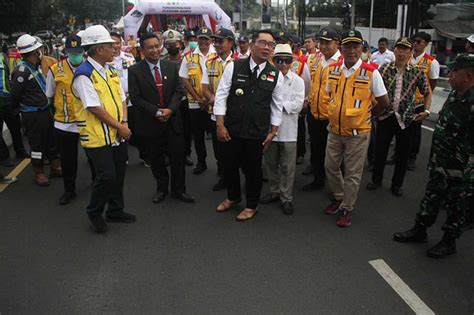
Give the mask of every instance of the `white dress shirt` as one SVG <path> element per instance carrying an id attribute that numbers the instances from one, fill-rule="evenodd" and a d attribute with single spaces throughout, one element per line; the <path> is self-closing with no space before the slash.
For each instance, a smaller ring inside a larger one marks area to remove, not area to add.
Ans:
<path id="1" fill-rule="evenodd" d="M 205 55 L 200 51 L 198 46 L 191 54 L 197 54 L 201 56 L 202 61 L 200 65 L 202 70 L 202 74 L 206 73 L 206 62 L 211 54 L 215 54 L 216 52 L 212 44 L 209 48 L 208 53 Z M 179 71 L 179 76 L 182 78 L 188 79 L 189 78 L 188 71 L 188 63 L 185 57 L 182 60 L 181 65 Z M 198 103 L 193 103 L 189 102 L 189 109 L 200 109 L 200 107 Z"/>
<path id="2" fill-rule="evenodd" d="M 439 78 L 440 68 L 439 62 L 435 59 L 431 63 L 428 75 L 428 79 L 430 79 L 435 80 Z M 416 65 L 421 59 L 424 55 L 424 52 L 417 57 L 411 59 L 412 64 L 414 64 Z"/>
<path id="3" fill-rule="evenodd" d="M 370 61 L 372 61 L 376 63 L 379 67 L 380 69 L 383 64 L 388 63 L 395 61 L 395 56 L 393 52 L 387 49 L 385 52 L 381 53 L 378 51 L 374 52 L 370 58 Z"/>
<path id="4" fill-rule="evenodd" d="M 305 85 L 303 79 L 291 71 L 282 77 L 284 81 L 282 88 L 283 92 L 283 101 L 282 105 L 283 109 L 282 118 L 282 122 L 278 130 L 278 135 L 273 138 L 273 141 L 280 142 L 296 142 L 298 134 L 298 117 L 303 105 L 305 95 L 304 94 L 304 89 Z"/>
<path id="5" fill-rule="evenodd" d="M 213 111 L 214 115 L 226 116 L 227 100 L 232 83 L 232 78 L 234 70 L 234 63 L 230 63 L 226 68 L 220 81 L 216 92 Z M 283 75 L 279 72 L 277 83 L 272 93 L 271 110 L 271 125 L 276 126 L 280 126 L 282 121 L 283 86 L 284 80 Z M 266 66 L 266 62 L 258 65 L 257 76 L 259 76 L 261 72 Z M 250 57 L 250 68 L 252 71 L 257 64 L 256 64 L 252 57 Z"/>
<path id="6" fill-rule="evenodd" d="M 378 70 L 374 70 L 370 86 L 370 89 L 372 93 L 375 97 L 380 97 L 387 94 L 387 92 L 382 78 Z M 341 68 L 343 72 L 343 73 L 346 78 L 352 75 L 358 70 L 362 63 L 362 59 L 359 59 L 352 67 L 348 69 L 343 61 Z M 326 91 L 330 93 L 330 87 L 329 82 L 326 86 Z"/>
<path id="7" fill-rule="evenodd" d="M 49 69 L 47 74 L 46 81 L 46 96 L 49 98 L 53 98 L 56 92 L 56 85 L 55 81 L 54 76 L 52 73 L 51 69 Z M 54 127 L 57 129 L 68 132 L 77 133 L 79 132 L 76 123 L 64 123 L 56 121 L 54 121 Z M 68 64 L 71 68 L 74 73 L 76 69 L 76 68 L 72 66 L 68 59 L 65 60 Z"/>
<path id="8" fill-rule="evenodd" d="M 135 64 L 135 60 L 132 55 L 121 51 L 119 56 L 114 57 L 113 62 L 111 63 L 114 68 L 118 71 L 122 87 L 126 95 L 127 93 L 128 95 L 128 68 L 134 64 Z"/>
<path id="9" fill-rule="evenodd" d="M 327 61 L 323 54 L 320 62 L 321 64 L 323 69 L 329 64 L 336 62 L 338 62 L 339 58 L 340 58 L 341 54 L 339 50 L 337 50 L 332 57 L 330 57 Z"/>
<path id="10" fill-rule="evenodd" d="M 303 67 L 303 70 L 301 74 L 301 78 L 303 79 L 304 84 L 305 100 L 306 100 L 310 92 L 311 88 L 311 77 L 309 67 L 307 63 L 305 63 Z M 290 68 L 293 70 L 294 70 L 294 68 Z"/>

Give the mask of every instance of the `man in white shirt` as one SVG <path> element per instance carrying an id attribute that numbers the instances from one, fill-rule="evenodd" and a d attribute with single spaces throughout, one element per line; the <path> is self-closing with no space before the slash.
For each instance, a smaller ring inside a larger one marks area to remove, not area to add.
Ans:
<path id="1" fill-rule="evenodd" d="M 234 59 L 239 59 L 248 58 L 250 55 L 249 42 L 249 38 L 246 36 L 240 36 L 238 40 L 238 44 L 239 48 L 237 54 L 237 58 Z"/>
<path id="2" fill-rule="evenodd" d="M 193 171 L 196 175 L 203 173 L 207 168 L 206 158 L 207 154 L 205 143 L 205 133 L 210 123 L 210 117 L 207 106 L 207 101 L 202 92 L 202 79 L 203 75 L 206 71 L 206 61 L 216 55 L 215 49 L 211 46 L 211 37 L 212 33 L 210 29 L 203 27 L 197 32 L 198 42 L 199 46 L 195 49 L 189 51 L 185 54 L 179 70 L 179 75 L 186 90 L 189 106 L 189 112 L 191 124 L 191 131 L 194 142 L 197 157 L 198 161 Z"/>
<path id="3" fill-rule="evenodd" d="M 245 178 L 247 203 L 245 208 L 237 217 L 237 221 L 245 221 L 253 218 L 257 212 L 257 207 L 262 187 L 262 160 L 263 152 L 276 135 L 282 120 L 283 87 L 284 79 L 278 70 L 268 62 L 275 46 L 275 41 L 272 33 L 267 30 L 260 30 L 254 34 L 252 38 L 250 58 L 235 61 L 227 66 L 217 88 L 214 105 L 214 112 L 216 116 L 217 134 L 218 139 L 222 144 L 224 175 L 227 191 L 227 197 L 217 208 L 217 212 L 224 212 L 241 201 L 240 168 L 242 167 Z"/>
<path id="4" fill-rule="evenodd" d="M 294 59 L 291 48 L 288 44 L 278 44 L 275 49 L 275 53 L 273 57 L 273 62 L 284 78 L 283 91 L 283 101 L 282 105 L 283 109 L 282 120 L 278 134 L 269 145 L 265 155 L 265 163 L 269 184 L 270 193 L 259 201 L 262 203 L 269 203 L 274 201 L 281 200 L 283 212 L 288 215 L 293 214 L 294 208 L 292 203 L 293 199 L 293 190 L 296 165 L 298 126 L 298 116 L 303 106 L 304 100 L 304 80 L 290 70 L 292 64 Z"/>
<path id="5" fill-rule="evenodd" d="M 389 50 L 388 49 L 388 39 L 383 37 L 378 40 L 378 51 L 374 52 L 370 58 L 370 61 L 374 62 L 378 65 L 379 69 L 383 64 L 388 63 L 395 61 L 395 56 L 393 52 Z"/>

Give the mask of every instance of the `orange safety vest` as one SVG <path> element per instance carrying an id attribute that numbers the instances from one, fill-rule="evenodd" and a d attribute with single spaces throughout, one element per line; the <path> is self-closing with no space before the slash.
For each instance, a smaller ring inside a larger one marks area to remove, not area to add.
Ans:
<path id="1" fill-rule="evenodd" d="M 421 59 L 416 64 L 419 68 L 425 72 L 428 81 L 429 78 L 430 70 L 430 68 L 432 63 L 435 58 L 435 57 L 427 53 L 424 53 Z M 420 89 L 416 89 L 415 104 L 422 104 L 424 101 L 424 95 L 418 90 Z M 430 87 L 430 92 L 431 90 L 431 85 Z"/>

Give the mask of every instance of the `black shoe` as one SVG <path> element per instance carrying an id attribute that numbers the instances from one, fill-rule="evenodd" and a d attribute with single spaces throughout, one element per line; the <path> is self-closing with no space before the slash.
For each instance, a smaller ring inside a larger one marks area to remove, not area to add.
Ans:
<path id="1" fill-rule="evenodd" d="M 392 186 L 391 189 L 392 194 L 398 197 L 401 197 L 403 194 L 403 190 L 400 188 L 402 187 Z"/>
<path id="2" fill-rule="evenodd" d="M 269 180 L 267 177 L 262 177 L 262 181 L 266 183 L 270 181 Z"/>
<path id="3" fill-rule="evenodd" d="M 189 195 L 185 193 L 180 193 L 182 194 L 172 194 L 172 197 L 176 199 L 178 199 L 184 202 L 189 203 L 193 203 L 195 201 L 194 197 L 190 196 Z"/>
<path id="4" fill-rule="evenodd" d="M 30 155 L 24 150 L 16 152 L 16 159 L 21 159 L 30 158 Z"/>
<path id="5" fill-rule="evenodd" d="M 132 223 L 136 222 L 136 216 L 131 214 L 124 211 L 123 211 L 118 214 L 115 214 L 112 216 L 107 215 L 106 218 L 107 222 L 124 223 Z"/>
<path id="6" fill-rule="evenodd" d="M 207 165 L 202 163 L 198 163 L 194 169 L 193 170 L 193 174 L 198 175 L 202 173 L 207 169 Z"/>
<path id="7" fill-rule="evenodd" d="M 152 201 L 154 202 L 152 203 L 159 203 L 164 200 L 167 195 L 167 193 L 165 192 L 157 192 L 153 197 Z"/>
<path id="8" fill-rule="evenodd" d="M 76 196 L 75 192 L 64 192 L 64 194 L 60 197 L 59 202 L 60 205 L 65 205 L 70 203 Z"/>
<path id="9" fill-rule="evenodd" d="M 303 164 L 304 162 L 304 156 L 299 156 L 298 158 L 297 156 L 296 164 L 299 165 Z"/>
<path id="10" fill-rule="evenodd" d="M 324 187 L 324 181 L 316 180 L 312 182 L 303 186 L 302 190 L 305 191 L 313 191 L 318 190 Z"/>
<path id="11" fill-rule="evenodd" d="M 381 186 L 381 183 L 372 182 L 372 181 L 367 184 L 366 189 L 371 191 L 377 189 Z"/>
<path id="12" fill-rule="evenodd" d="M 225 183 L 223 177 L 221 177 L 217 183 L 213 186 L 212 190 L 215 191 L 220 191 L 226 188 Z"/>
<path id="13" fill-rule="evenodd" d="M 142 164 L 147 168 L 151 168 L 151 162 L 145 159 L 141 159 Z"/>
<path id="14" fill-rule="evenodd" d="M 466 231 L 472 229 L 474 229 L 474 221 L 467 219 L 466 220 L 462 226 L 461 229 L 462 231 Z"/>
<path id="15" fill-rule="evenodd" d="M 416 167 L 416 158 L 410 158 L 407 164 L 407 170 L 413 171 Z"/>
<path id="16" fill-rule="evenodd" d="M 269 194 L 261 198 L 259 202 L 262 204 L 268 204 L 279 200 L 279 196 L 278 194 L 270 193 Z"/>
<path id="17" fill-rule="evenodd" d="M 313 166 L 311 164 L 302 172 L 302 176 L 303 175 L 307 176 L 312 174 L 314 173 Z"/>
<path id="18" fill-rule="evenodd" d="M 102 216 L 98 216 L 92 217 L 90 215 L 89 219 L 91 222 L 93 230 L 97 233 L 103 233 L 107 231 L 107 225 L 105 221 Z"/>
<path id="19" fill-rule="evenodd" d="M 427 234 L 426 229 L 417 222 L 416 222 L 415 226 L 411 229 L 407 231 L 403 232 L 399 232 L 394 234 L 394 240 L 399 242 L 410 243 L 423 243 L 427 241 Z"/>
<path id="20" fill-rule="evenodd" d="M 456 248 L 455 239 L 444 236 L 442 240 L 434 246 L 429 249 L 428 249 L 426 253 L 428 257 L 437 258 L 442 258 L 456 253 Z"/>
<path id="21" fill-rule="evenodd" d="M 193 164 L 192 157 L 191 159 L 190 155 L 187 155 L 185 158 L 185 165 L 190 166 L 194 165 Z"/>
<path id="22" fill-rule="evenodd" d="M 0 162 L 0 166 L 5 167 L 9 167 L 7 168 L 12 167 L 16 165 L 8 158 L 5 159 L 1 160 Z"/>
<path id="23" fill-rule="evenodd" d="M 292 215 L 294 212 L 294 208 L 292 203 L 288 201 L 287 201 L 282 204 L 283 213 L 287 215 Z"/>

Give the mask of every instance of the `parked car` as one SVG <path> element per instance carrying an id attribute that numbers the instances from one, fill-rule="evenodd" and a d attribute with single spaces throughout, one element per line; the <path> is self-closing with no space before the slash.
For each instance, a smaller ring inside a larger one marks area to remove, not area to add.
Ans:
<path id="1" fill-rule="evenodd" d="M 33 35 L 36 36 L 37 36 L 43 39 L 51 39 L 55 38 L 55 36 L 53 32 L 48 30 L 40 30 Z"/>

